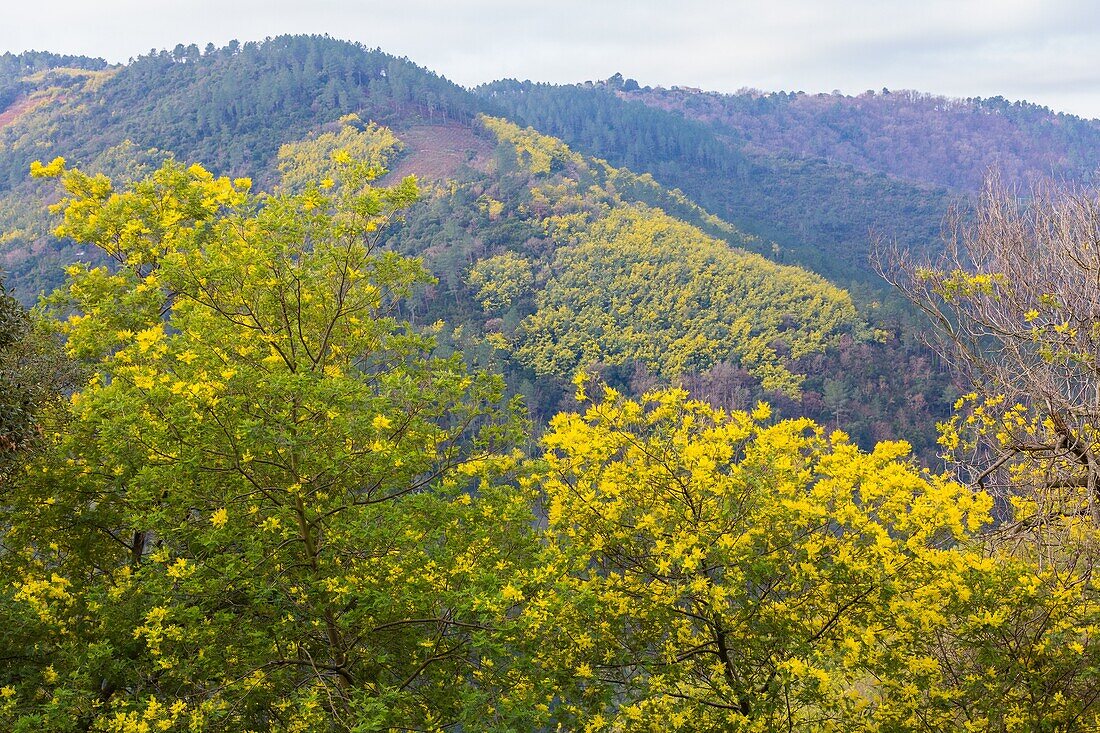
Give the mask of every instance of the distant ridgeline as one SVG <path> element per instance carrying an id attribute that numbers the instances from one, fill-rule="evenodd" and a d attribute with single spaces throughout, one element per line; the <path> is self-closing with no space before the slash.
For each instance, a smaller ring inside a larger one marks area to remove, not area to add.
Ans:
<path id="1" fill-rule="evenodd" d="M 923 184 L 916 184 L 816 158 L 801 157 L 784 151 L 774 153 L 742 144 L 726 129 L 639 101 L 639 93 L 618 95 L 612 87 L 559 86 L 503 81 L 478 88 L 477 93 L 506 109 L 510 118 L 560 138 L 582 152 L 608 159 L 612 164 L 651 174 L 664 186 L 679 188 L 696 202 L 752 234 L 778 243 L 780 259 L 806 266 L 844 284 L 881 285 L 868 263 L 872 232 L 915 249 L 926 249 L 939 241 L 941 221 L 952 199 L 946 190 Z"/>
<path id="2" fill-rule="evenodd" d="M 29 51 L 18 54 L 7 52 L 0 56 L 0 112 L 8 110 L 16 101 L 34 91 L 49 70 L 61 68 L 97 71 L 107 67 L 107 62 L 103 59 L 80 56 L 62 55 L 45 52 Z"/>
<path id="3" fill-rule="evenodd" d="M 351 43 L 321 37 L 283 36 L 263 42 L 233 43 L 219 50 L 209 45 L 204 53 L 194 45 L 142 55 L 126 65 L 108 68 L 93 78 L 56 69 L 29 91 L 41 101 L 36 112 L 4 132 L 6 149 L 0 179 L 16 185 L 26 177 L 26 168 L 43 146 L 19 145 L 19 129 L 49 130 L 51 151 L 81 160 L 89 159 L 107 148 L 129 139 L 141 148 L 154 147 L 169 151 L 181 159 L 200 159 L 228 173 L 255 172 L 270 166 L 280 145 L 348 112 L 357 111 L 362 118 L 391 123 L 409 118 L 470 121 L 478 109 L 466 91 L 409 61 Z M 81 64 L 80 69 L 104 70 L 103 65 Z"/>
<path id="4" fill-rule="evenodd" d="M 1093 182 L 1100 156 L 1100 122 L 1052 112 L 1048 108 L 998 98 L 957 100 L 912 92 L 870 92 L 857 96 L 746 92 L 728 95 L 683 89 L 651 89 L 617 75 L 603 83 L 561 86 L 504 80 L 475 90 L 505 109 L 510 118 L 561 138 L 580 151 L 638 171 L 652 173 L 662 185 L 678 187 L 694 200 L 747 231 L 780 244 L 783 256 L 843 283 L 874 287 L 880 284 L 866 262 L 872 234 L 916 250 L 937 246 L 943 217 L 950 204 L 977 190 L 991 171 L 1023 189 L 1045 180 Z"/>
<path id="5" fill-rule="evenodd" d="M 687 119 L 707 123 L 729 134 L 739 145 L 768 152 L 818 158 L 902 179 L 965 191 L 979 190 L 988 172 L 995 172 L 1004 182 L 1024 188 L 1047 179 L 1095 183 L 1100 142 L 1100 121 L 1083 119 L 1022 101 L 1010 102 L 1002 97 L 957 99 L 911 91 L 868 91 L 860 95 L 744 92 L 729 95 L 646 88 L 620 93 L 624 99 L 640 101 L 653 108 L 671 111 Z"/>

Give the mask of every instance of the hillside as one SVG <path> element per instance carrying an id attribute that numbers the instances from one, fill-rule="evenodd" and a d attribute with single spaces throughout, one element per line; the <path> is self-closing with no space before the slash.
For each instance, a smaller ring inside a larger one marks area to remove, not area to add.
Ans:
<path id="1" fill-rule="evenodd" d="M 865 322 L 881 323 L 881 307 L 863 308 L 856 319 L 846 295 L 801 269 L 775 263 L 772 245 L 742 232 L 644 175 L 582 156 L 555 139 L 488 118 L 467 132 L 467 161 L 448 182 L 428 187 L 423 205 L 413 208 L 388 241 L 400 251 L 422 255 L 440 282 L 415 299 L 407 315 L 417 321 L 461 324 L 449 337 L 469 355 L 504 369 L 513 390 L 525 396 L 535 418 L 549 418 L 572 392 L 568 377 L 582 363 L 597 369 L 604 380 L 632 395 L 675 380 L 714 404 L 741 408 L 766 398 L 785 415 L 806 415 L 849 431 L 864 445 L 905 434 L 923 458 L 933 460 L 937 450 L 932 423 L 946 415 L 957 394 L 939 365 L 912 334 L 895 326 L 872 339 Z M 442 127 L 435 133 L 419 129 L 394 164 L 397 171 L 431 155 L 418 146 L 437 137 L 455 142 L 455 131 Z"/>
<path id="2" fill-rule="evenodd" d="M 471 120 L 479 107 L 466 91 L 411 62 L 355 44 L 323 37 L 285 36 L 263 42 L 233 43 L 221 49 L 178 46 L 175 50 L 152 53 L 123 66 L 108 67 L 101 62 L 44 54 L 20 61 L 14 56 L 1 70 L 16 93 L 0 111 L 0 161 L 0 226 L 5 244 L 0 266 L 7 274 L 7 284 L 27 303 L 58 284 L 60 267 L 75 257 L 80 248 L 46 246 L 39 212 L 42 190 L 26 174 L 33 159 L 61 156 L 75 164 L 119 174 L 139 150 L 148 162 L 170 154 L 181 160 L 202 161 L 221 174 L 255 176 L 260 183 L 274 180 L 274 164 L 279 147 L 349 112 L 392 125 Z"/>
<path id="3" fill-rule="evenodd" d="M 928 224 L 908 241 L 932 239 L 944 202 L 879 176 L 791 159 L 782 165 L 741 154 L 705 125 L 606 94 L 584 93 L 610 111 L 594 115 L 624 140 L 649 141 L 664 160 L 650 176 L 637 146 L 627 150 L 638 171 L 585 156 L 554 139 L 475 116 L 508 107 L 508 99 L 471 94 L 404 59 L 325 37 L 286 37 L 217 49 L 177 48 L 113 68 L 90 62 L 17 74 L 22 93 L 9 106 L 0 163 L 0 222 L 7 284 L 27 303 L 60 282 L 63 264 L 96 256 L 92 250 L 47 236 L 43 207 L 50 191 L 24 173 L 31 160 L 58 156 L 122 182 L 147 174 L 167 156 L 270 183 L 278 181 L 281 146 L 341 130 L 340 117 L 349 113 L 390 126 L 399 142 L 385 159 L 390 183 L 412 174 L 421 177 L 425 198 L 388 237 L 393 247 L 424 258 L 440 283 L 418 294 L 406 315 L 422 325 L 442 320 L 452 325 L 442 339 L 485 363 L 496 363 L 538 418 L 547 418 L 570 393 L 571 370 L 587 365 L 632 394 L 680 379 L 717 404 L 742 407 L 766 397 L 788 414 L 807 414 L 848 428 L 862 443 L 905 434 L 927 458 L 936 450 L 929 426 L 944 415 L 955 395 L 921 348 L 894 324 L 887 344 L 869 341 L 868 318 L 879 324 L 885 311 L 866 298 L 855 309 L 848 295 L 793 265 L 816 264 L 819 271 L 865 281 L 866 228 L 876 223 L 922 221 L 906 212 L 915 208 Z M 842 258 L 821 234 L 828 230 L 851 250 Z M 859 215 L 859 201 L 874 199 L 883 209 Z M 683 190 L 667 188 L 661 173 L 675 175 Z"/>
<path id="4" fill-rule="evenodd" d="M 422 254 L 457 298 L 469 291 L 481 314 L 464 313 L 458 320 L 504 337 L 496 342 L 536 377 L 569 379 L 577 369 L 595 365 L 643 367 L 667 379 L 704 370 L 723 360 L 742 365 L 769 390 L 797 394 L 802 379 L 788 369 L 787 360 L 822 351 L 844 334 L 868 337 L 847 294 L 799 268 L 779 265 L 730 244 L 752 244 L 752 240 L 697 208 L 679 215 L 660 206 L 669 195 L 651 180 L 577 154 L 559 141 L 497 119 L 483 118 L 480 123 L 498 142 L 491 166 L 432 190 L 425 206 L 412 212 L 393 244 L 409 254 Z M 724 239 L 708 234 L 691 220 L 708 227 L 724 227 Z M 462 279 L 463 261 L 471 263 L 468 289 Z"/>
<path id="5" fill-rule="evenodd" d="M 782 256 L 881 300 L 881 282 L 867 264 L 872 240 L 880 237 L 912 250 L 936 250 L 945 211 L 977 191 L 991 171 L 1022 190 L 1044 181 L 1093 182 L 1100 157 L 1100 122 L 1051 112 L 1048 108 L 996 98 L 953 99 L 914 92 L 869 92 L 858 96 L 750 91 L 726 95 L 695 90 L 643 87 L 618 75 L 604 82 L 581 85 L 552 85 L 506 80 L 480 87 L 477 92 L 502 107 L 515 119 L 564 140 L 584 152 L 636 170 L 652 173 L 663 185 L 680 188 L 693 199 L 751 233 L 780 244 Z"/>
<path id="6" fill-rule="evenodd" d="M 650 173 L 664 186 L 679 188 L 689 197 L 748 232 L 779 244 L 779 258 L 814 270 L 842 283 L 881 290 L 881 281 L 867 264 L 873 235 L 895 240 L 909 249 L 925 250 L 938 244 L 941 222 L 954 197 L 941 187 L 909 182 L 817 158 L 800 157 L 786 152 L 773 153 L 741 144 L 733 135 L 708 122 L 697 121 L 616 93 L 611 86 L 561 86 L 504 81 L 478 88 L 477 93 L 505 109 L 517 121 L 561 138 L 584 153 L 608 159 L 612 164 Z"/>
<path id="7" fill-rule="evenodd" d="M 1025 189 L 1047 179 L 1095 182 L 1100 141 L 1100 122 L 1053 111 L 1045 107 L 999 97 L 958 99 L 912 91 L 869 91 L 859 95 L 743 92 L 732 94 L 705 93 L 696 91 L 641 88 L 631 91 L 619 90 L 619 96 L 717 127 L 748 149 L 824 160 L 909 181 L 964 191 L 977 191 L 988 172 L 995 172 L 1005 182 Z"/>

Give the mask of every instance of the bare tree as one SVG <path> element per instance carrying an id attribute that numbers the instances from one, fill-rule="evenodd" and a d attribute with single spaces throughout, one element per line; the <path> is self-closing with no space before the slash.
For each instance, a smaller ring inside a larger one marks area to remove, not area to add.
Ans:
<path id="1" fill-rule="evenodd" d="M 1018 515 L 1018 524 L 1067 527 L 1085 520 L 1100 529 L 1100 198 L 1096 192 L 1054 187 L 1037 189 L 1025 200 L 995 179 L 988 180 L 974 212 L 953 212 L 945 227 L 945 252 L 937 263 L 921 264 L 906 255 L 879 249 L 878 270 L 933 319 L 932 343 L 972 384 L 973 393 L 964 398 L 943 441 L 963 480 L 1004 497 L 1021 496 L 1035 499 L 1037 510 L 1026 516 Z"/>

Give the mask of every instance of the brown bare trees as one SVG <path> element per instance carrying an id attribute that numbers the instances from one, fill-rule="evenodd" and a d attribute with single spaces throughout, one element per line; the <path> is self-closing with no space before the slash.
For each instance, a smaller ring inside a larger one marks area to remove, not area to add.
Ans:
<path id="1" fill-rule="evenodd" d="M 927 267 L 906 258 L 879 256 L 879 270 L 933 319 L 933 344 L 962 371 L 974 390 L 958 402 L 956 416 L 942 426 L 941 444 L 965 481 L 995 492 L 1017 506 L 1014 526 L 1081 524 L 1072 518 L 1086 518 L 1100 528 L 1100 217 L 1100 200 L 1096 192 L 1050 187 L 1036 190 L 1025 199 L 993 178 L 986 185 L 972 216 L 956 212 L 948 219 L 943 258 Z"/>

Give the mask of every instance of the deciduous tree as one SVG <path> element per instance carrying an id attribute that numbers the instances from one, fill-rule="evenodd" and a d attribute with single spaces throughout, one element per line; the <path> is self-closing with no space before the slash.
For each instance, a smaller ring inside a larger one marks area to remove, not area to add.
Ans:
<path id="1" fill-rule="evenodd" d="M 930 266 L 905 260 L 885 273 L 931 316 L 939 349 L 961 370 L 973 389 L 956 404 L 958 414 L 947 424 L 941 441 L 950 460 L 968 482 L 1023 501 L 1014 529 L 1042 527 L 1066 529 L 1084 522 L 1100 529 L 1100 392 L 1100 205 L 1094 193 L 1051 188 L 1038 190 L 1027 200 L 993 180 L 988 183 L 972 219 L 957 216 L 949 225 L 944 258 Z"/>
<path id="2" fill-rule="evenodd" d="M 69 422 L 5 495 L 0 709 L 9 728 L 49 730 L 325 730 L 430 729 L 461 724 L 487 730 L 496 718 L 484 701 L 498 698 L 507 661 L 508 579 L 531 552 L 530 510 L 524 493 L 478 481 L 511 465 L 512 412 L 500 406 L 501 380 L 467 371 L 460 357 L 435 358 L 430 336 L 392 318 L 394 303 L 428 278 L 420 262 L 379 249 L 377 233 L 418 195 L 411 179 L 386 189 L 371 186 L 371 168 L 336 153 L 333 158 L 343 178 L 294 193 L 255 194 L 246 178 L 233 181 L 172 162 L 125 190 L 56 161 L 34 167 L 35 176 L 59 176 L 64 190 L 58 234 L 103 249 L 115 262 L 114 267 L 71 266 L 67 285 L 51 299 L 71 353 L 91 375 L 72 399 Z"/>

